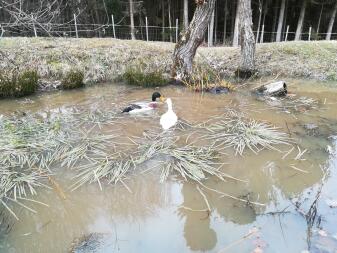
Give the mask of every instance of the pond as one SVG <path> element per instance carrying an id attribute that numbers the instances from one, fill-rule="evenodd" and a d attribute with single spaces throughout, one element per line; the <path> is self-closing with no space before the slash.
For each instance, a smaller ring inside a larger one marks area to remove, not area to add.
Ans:
<path id="1" fill-rule="evenodd" d="M 23 202 L 36 212 L 12 203 L 11 207 L 20 220 L 15 220 L 12 215 L 6 214 L 10 228 L 0 236 L 0 251 L 5 253 L 46 252 L 52 253 L 67 252 L 238 252 L 305 252 L 310 245 L 310 252 L 333 252 L 337 247 L 337 157 L 337 85 L 303 80 L 288 80 L 289 90 L 296 98 L 305 97 L 315 100 L 313 108 L 304 104 L 285 105 L 283 101 L 257 99 L 244 89 L 228 94 L 219 95 L 196 93 L 175 85 L 158 89 L 166 97 L 172 98 L 174 110 L 180 119 L 195 125 L 206 121 L 211 117 L 225 113 L 228 108 L 239 110 L 248 118 L 267 122 L 277 127 L 291 139 L 291 145 L 276 145 L 274 149 L 264 149 L 256 153 L 246 148 L 241 156 L 228 147 L 220 159 L 224 164 L 221 171 L 243 181 L 226 178 L 224 182 L 215 176 L 209 176 L 203 183 L 213 191 L 205 188 L 201 192 L 197 183 L 190 180 L 186 181 L 177 174 L 173 174 L 164 182 L 160 181 L 161 171 L 155 167 L 151 169 L 137 168 L 128 174 L 123 183 L 109 184 L 104 181 L 98 183 L 84 184 L 73 191 L 72 185 L 76 171 L 58 163 L 51 168 L 54 185 L 45 182 L 49 188 L 37 188 L 37 196 L 28 196 L 47 205 L 31 202 Z M 107 84 L 78 90 L 43 93 L 28 98 L 0 101 L 0 114 L 7 115 L 15 114 L 66 115 L 78 109 L 80 116 L 95 110 L 118 110 L 130 102 L 150 99 L 153 90 L 114 84 Z M 167 108 L 163 105 L 154 112 L 143 116 L 118 115 L 119 124 L 107 124 L 89 129 L 99 135 L 113 133 L 119 141 L 111 150 L 127 150 L 133 141 L 126 137 L 141 138 L 148 132 L 160 133 L 159 117 Z M 197 137 L 188 126 L 185 130 L 177 129 L 166 134 L 176 136 L 189 134 L 190 141 Z M 224 193 L 247 201 L 239 201 L 218 193 Z M 256 205 L 251 202 L 257 202 L 264 205 Z"/>

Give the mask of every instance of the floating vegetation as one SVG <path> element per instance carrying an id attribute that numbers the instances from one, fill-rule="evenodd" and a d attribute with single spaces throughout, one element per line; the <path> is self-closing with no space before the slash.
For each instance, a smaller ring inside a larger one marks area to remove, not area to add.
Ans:
<path id="1" fill-rule="evenodd" d="M 287 96 L 283 98 L 265 97 L 260 97 L 257 99 L 262 99 L 267 102 L 266 103 L 272 107 L 282 111 L 289 112 L 298 112 L 302 113 L 313 109 L 318 109 L 318 101 L 312 98 L 302 96 L 298 97 Z"/>
<path id="2" fill-rule="evenodd" d="M 86 113 L 77 111 L 60 114 L 54 114 L 47 117 L 43 117 L 37 114 L 28 114 L 23 117 L 12 116 L 10 117 L 1 117 L 0 122 L 0 206 L 4 207 L 18 219 L 18 218 L 7 203 L 13 202 L 34 212 L 34 210 L 23 204 L 23 200 L 37 202 L 27 198 L 30 195 L 35 195 L 38 187 L 47 187 L 44 182 L 54 182 L 50 177 L 52 164 L 58 163 L 70 168 L 83 160 L 88 160 L 92 157 L 109 155 L 105 150 L 114 150 L 114 143 L 112 140 L 117 136 L 112 134 L 99 135 L 91 132 L 98 122 L 101 124 L 108 122 L 110 125 L 114 119 L 113 114 L 108 112 L 104 114 L 92 112 Z M 87 129 L 80 126 L 90 124 L 91 128 Z"/>
<path id="3" fill-rule="evenodd" d="M 159 156 L 166 158 L 162 162 L 161 182 L 165 181 L 172 173 L 176 172 L 182 176 L 186 180 L 193 180 L 199 182 L 210 175 L 214 175 L 222 180 L 226 177 L 234 178 L 227 175 L 220 171 L 221 163 L 216 162 L 220 157 L 221 154 L 215 151 L 214 147 L 197 147 L 192 145 L 178 146 L 177 143 L 180 138 L 168 138 L 170 137 L 163 138 L 159 135 L 150 142 L 148 143 L 142 144 L 138 147 L 138 151 L 140 154 L 134 161 L 137 163 L 141 163 Z"/>
<path id="4" fill-rule="evenodd" d="M 234 110 L 228 110 L 228 112 L 221 116 L 213 119 L 217 121 L 206 126 L 205 127 L 209 133 L 204 137 L 213 141 L 218 146 L 223 144 L 223 148 L 233 147 L 236 155 L 238 154 L 242 156 L 245 149 L 248 148 L 256 154 L 262 150 L 268 148 L 266 149 L 279 150 L 274 146 L 281 144 L 289 144 L 291 140 L 289 139 L 287 134 L 280 131 L 274 126 L 266 122 L 261 122 L 245 117 L 244 114 L 237 112 Z"/>

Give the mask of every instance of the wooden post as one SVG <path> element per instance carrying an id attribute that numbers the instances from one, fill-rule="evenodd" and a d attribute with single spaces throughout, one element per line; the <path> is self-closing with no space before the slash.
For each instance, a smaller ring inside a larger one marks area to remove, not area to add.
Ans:
<path id="1" fill-rule="evenodd" d="M 77 25 L 76 14 L 74 14 L 74 20 L 75 26 L 76 38 L 78 38 L 78 32 Z"/>
<path id="2" fill-rule="evenodd" d="M 113 37 L 116 38 L 115 30 L 115 26 L 114 19 L 113 15 L 111 15 L 112 21 L 113 33 Z"/>
<path id="3" fill-rule="evenodd" d="M 35 37 L 37 37 L 37 32 L 36 27 L 34 22 L 33 24 L 33 28 Z"/>
<path id="4" fill-rule="evenodd" d="M 178 17 L 176 20 L 176 44 L 178 41 Z"/>
<path id="5" fill-rule="evenodd" d="M 145 20 L 146 18 L 146 40 L 149 41 L 148 34 L 148 19 L 146 16 Z"/>
<path id="6" fill-rule="evenodd" d="M 288 37 L 289 29 L 289 25 L 288 25 L 286 30 L 285 41 L 287 41 Z"/>
<path id="7" fill-rule="evenodd" d="M 260 41 L 260 43 L 263 43 L 264 39 L 264 25 L 263 23 L 262 27 Z"/>
<path id="8" fill-rule="evenodd" d="M 309 35 L 308 39 L 310 42 L 311 38 L 311 34 L 312 28 L 310 25 L 309 30 Z"/>

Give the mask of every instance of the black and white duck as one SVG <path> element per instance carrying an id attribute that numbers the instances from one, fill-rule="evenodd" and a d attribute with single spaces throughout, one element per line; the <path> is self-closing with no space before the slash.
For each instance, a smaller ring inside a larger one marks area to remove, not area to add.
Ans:
<path id="1" fill-rule="evenodd" d="M 158 92 L 154 92 L 152 95 L 152 101 L 150 102 L 137 102 L 129 105 L 121 111 L 123 112 L 121 113 L 129 113 L 134 114 L 139 113 L 148 112 L 158 107 L 159 103 L 159 101 L 163 102 L 165 101 L 165 98 Z M 157 100 L 158 98 L 159 100 L 158 102 Z"/>

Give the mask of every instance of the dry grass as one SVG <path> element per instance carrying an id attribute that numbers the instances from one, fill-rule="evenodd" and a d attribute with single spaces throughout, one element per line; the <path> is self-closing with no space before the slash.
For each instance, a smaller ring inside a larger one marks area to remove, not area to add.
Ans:
<path id="1" fill-rule="evenodd" d="M 85 74 L 84 80 L 86 84 L 113 80 L 123 75 L 127 67 L 132 63 L 136 64 L 141 61 L 146 65 L 146 69 L 157 70 L 169 74 L 172 63 L 171 56 L 175 45 L 171 43 L 118 40 L 108 38 L 104 39 L 34 38 L 2 38 L 0 42 L 0 55 L 3 60 L 0 64 L 0 70 L 13 68 L 28 69 L 37 69 L 40 77 L 47 79 L 60 79 L 75 66 Z M 337 64 L 335 55 L 337 54 L 337 42 L 320 41 L 318 42 L 304 42 L 270 43 L 257 45 L 256 64 L 260 76 L 269 76 L 279 74 L 286 77 L 302 77 L 323 80 L 337 80 Z M 238 48 L 226 47 L 217 47 L 213 48 L 199 48 L 196 58 L 199 67 L 209 66 L 222 77 L 233 77 L 240 60 L 240 52 Z"/>

